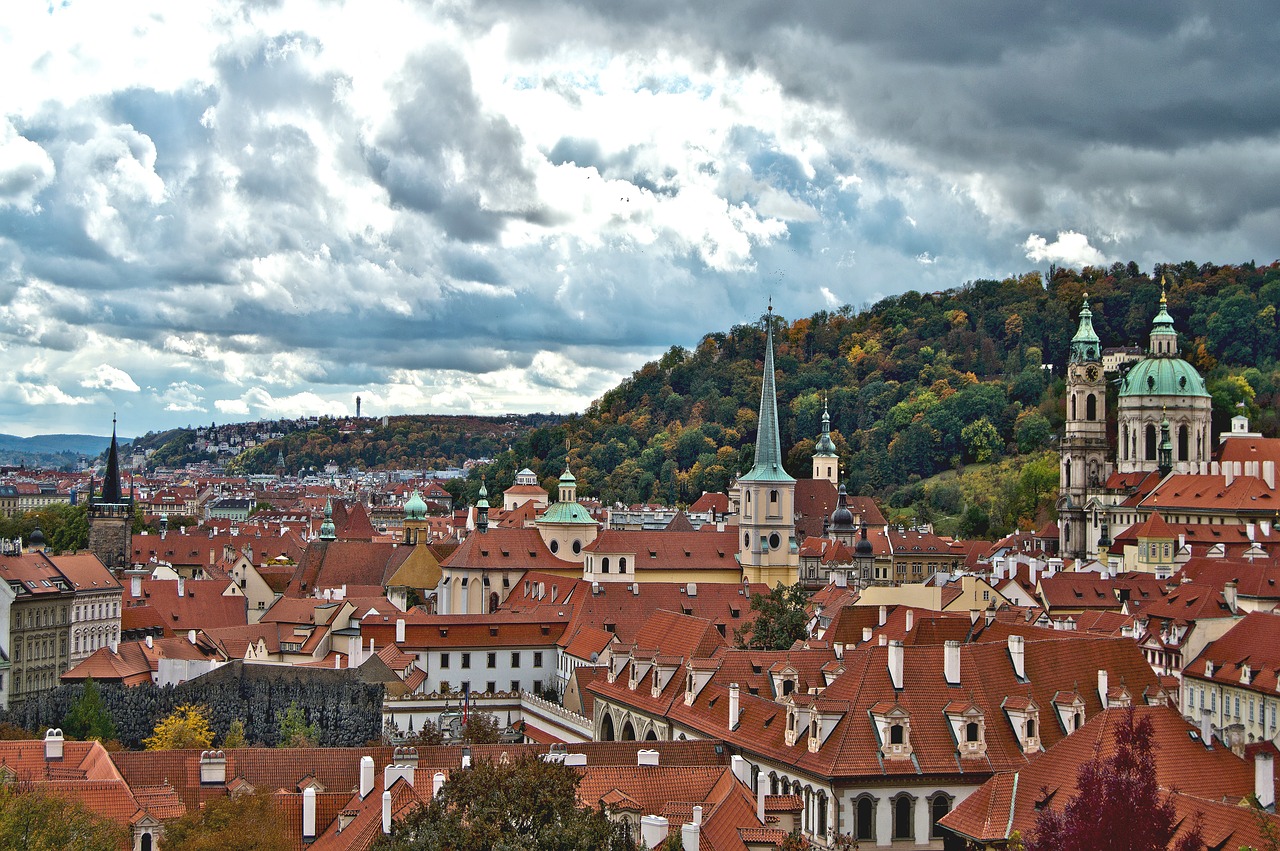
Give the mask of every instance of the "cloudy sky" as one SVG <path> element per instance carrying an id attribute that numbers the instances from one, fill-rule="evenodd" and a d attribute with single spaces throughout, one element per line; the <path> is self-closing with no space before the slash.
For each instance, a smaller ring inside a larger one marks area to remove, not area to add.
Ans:
<path id="1" fill-rule="evenodd" d="M 1142 0 L 1061 3 L 814 0 L 808 3 L 545 0 L 158 2 L 8 1 L 0 27 L 0 391 L 0 432 L 104 432 L 116 410 L 125 435 L 190 423 L 353 411 L 359 393 L 366 413 L 577 411 L 650 357 L 760 315 L 768 294 L 789 318 L 910 289 L 930 290 L 1049 266 L 1125 261 L 1271 261 L 1280 256 L 1280 98 L 1274 50 L 1280 27 L 1269 3 Z"/>

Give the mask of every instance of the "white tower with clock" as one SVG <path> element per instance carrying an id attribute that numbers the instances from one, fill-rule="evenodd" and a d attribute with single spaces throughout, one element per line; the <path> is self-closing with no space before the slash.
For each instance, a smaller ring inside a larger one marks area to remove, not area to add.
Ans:
<path id="1" fill-rule="evenodd" d="M 1106 430 L 1106 382 L 1102 367 L 1100 342 L 1092 325 L 1092 313 L 1085 293 L 1077 331 L 1071 342 L 1067 372 L 1067 405 L 1065 431 L 1061 444 L 1060 493 L 1058 504 L 1058 520 L 1060 531 L 1060 552 L 1063 557 L 1082 559 L 1096 554 L 1098 539 L 1104 531 L 1105 513 L 1101 506 L 1091 506 L 1091 500 L 1100 494 L 1111 471 Z"/>

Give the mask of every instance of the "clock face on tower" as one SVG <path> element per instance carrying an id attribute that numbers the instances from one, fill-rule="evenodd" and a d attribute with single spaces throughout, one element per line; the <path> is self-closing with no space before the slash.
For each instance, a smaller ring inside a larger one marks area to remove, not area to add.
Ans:
<path id="1" fill-rule="evenodd" d="M 1097 379 L 1099 372 L 1097 365 L 1089 365 L 1086 370 L 1086 376 L 1088 380 L 1093 381 Z"/>

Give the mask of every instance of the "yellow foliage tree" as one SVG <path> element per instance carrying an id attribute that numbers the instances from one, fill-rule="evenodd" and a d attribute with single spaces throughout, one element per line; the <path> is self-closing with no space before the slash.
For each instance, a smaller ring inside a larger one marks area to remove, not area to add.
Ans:
<path id="1" fill-rule="evenodd" d="M 153 735 L 143 741 L 147 750 L 195 749 L 208 749 L 212 744 L 214 736 L 210 721 L 209 709 L 205 706 L 194 704 L 184 704 L 179 706 L 168 716 L 157 723 Z"/>

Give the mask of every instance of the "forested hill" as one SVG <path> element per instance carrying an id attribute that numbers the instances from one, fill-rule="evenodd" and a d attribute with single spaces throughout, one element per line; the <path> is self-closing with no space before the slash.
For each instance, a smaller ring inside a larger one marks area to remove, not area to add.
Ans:
<path id="1" fill-rule="evenodd" d="M 1038 483 L 1022 494 L 990 494 L 987 506 L 971 492 L 947 494 L 948 514 L 966 507 L 989 513 L 993 531 L 1043 519 L 1056 482 L 1056 458 L 1048 456 L 1062 427 L 1063 366 L 1085 292 L 1089 294 L 1094 326 L 1105 346 L 1146 345 L 1164 278 L 1183 353 L 1205 376 L 1214 399 L 1214 430 L 1225 430 L 1240 401 L 1256 427 L 1271 436 L 1277 432 L 1280 263 L 1218 267 L 1187 262 L 1144 273 L 1133 263 L 1102 268 L 1052 270 L 1047 285 L 1038 271 L 1001 281 L 982 280 L 937 293 L 906 292 L 857 313 L 850 307 L 793 320 L 776 318 L 776 366 L 782 441 L 790 474 L 807 478 L 814 440 L 820 433 L 824 398 L 829 406 L 832 433 L 851 492 L 878 496 L 899 507 L 918 503 L 918 514 L 929 513 L 928 494 L 915 483 L 941 472 L 1004 459 L 1010 462 L 994 469 L 1016 477 L 1033 461 Z M 583 414 L 557 426 L 531 431 L 485 471 L 491 486 L 506 487 L 519 467 L 532 467 L 550 492 L 566 461 L 566 437 L 580 494 L 609 502 L 691 502 L 705 491 L 723 490 L 733 476 L 751 466 L 765 339 L 762 322 L 707 334 L 693 352 L 676 346 L 607 393 Z M 479 484 L 479 471 L 468 484 L 472 497 Z"/>

